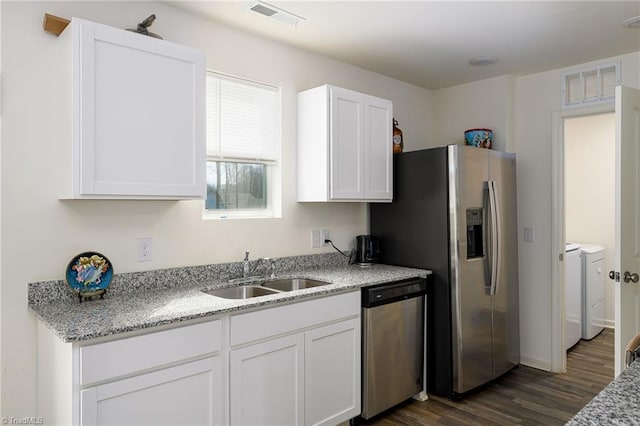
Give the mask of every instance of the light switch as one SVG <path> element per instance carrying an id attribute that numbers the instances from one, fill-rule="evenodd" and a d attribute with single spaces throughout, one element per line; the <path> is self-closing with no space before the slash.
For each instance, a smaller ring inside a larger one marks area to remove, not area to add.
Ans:
<path id="1" fill-rule="evenodd" d="M 312 230 L 311 233 L 311 248 L 319 248 L 323 245 L 321 241 L 322 234 L 321 230 Z"/>
<path id="2" fill-rule="evenodd" d="M 535 240 L 535 231 L 534 227 L 524 227 L 524 241 L 527 242 L 534 242 Z"/>

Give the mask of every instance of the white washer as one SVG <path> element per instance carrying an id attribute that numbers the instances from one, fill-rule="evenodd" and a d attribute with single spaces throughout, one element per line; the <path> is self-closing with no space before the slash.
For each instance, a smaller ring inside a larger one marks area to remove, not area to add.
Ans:
<path id="1" fill-rule="evenodd" d="M 565 349 L 567 350 L 579 342 L 582 335 L 582 307 L 583 303 L 582 276 L 583 267 L 581 258 L 582 250 L 580 245 L 573 243 L 566 243 L 565 288 Z"/>
<path id="2" fill-rule="evenodd" d="M 585 244 L 582 245 L 583 257 L 583 298 L 582 321 L 582 338 L 590 340 L 603 330 L 603 327 L 606 311 L 605 295 L 606 297 L 605 248 L 599 245 Z"/>

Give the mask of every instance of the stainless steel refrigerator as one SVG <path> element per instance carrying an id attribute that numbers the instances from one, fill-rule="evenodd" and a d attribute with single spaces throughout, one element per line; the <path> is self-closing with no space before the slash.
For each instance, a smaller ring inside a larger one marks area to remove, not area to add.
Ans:
<path id="1" fill-rule="evenodd" d="M 466 146 L 451 145 L 444 147 L 410 152 L 394 155 L 394 201 L 387 204 L 370 204 L 370 232 L 380 238 L 381 263 L 433 270 L 433 279 L 427 291 L 427 392 L 455 399 L 493 380 L 519 364 L 519 336 L 515 154 Z"/>

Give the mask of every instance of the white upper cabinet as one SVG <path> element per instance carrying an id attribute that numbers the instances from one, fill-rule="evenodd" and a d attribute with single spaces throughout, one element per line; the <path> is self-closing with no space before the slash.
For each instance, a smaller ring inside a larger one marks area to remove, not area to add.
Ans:
<path id="1" fill-rule="evenodd" d="M 206 190 L 205 113 L 205 59 L 203 53 L 192 48 L 80 19 L 74 18 L 59 39 L 61 70 L 54 71 L 62 107 L 58 117 L 61 142 L 67 144 L 62 152 L 62 164 L 56 166 L 64 169 L 61 178 L 61 198 L 101 198 L 168 199 L 203 198 Z"/>
<path id="2" fill-rule="evenodd" d="M 393 114 L 391 101 L 328 85 L 324 85 L 313 89 L 298 93 L 298 116 L 297 120 L 298 159 L 297 167 L 298 201 L 316 202 L 323 201 L 392 202 L 392 124 Z"/>

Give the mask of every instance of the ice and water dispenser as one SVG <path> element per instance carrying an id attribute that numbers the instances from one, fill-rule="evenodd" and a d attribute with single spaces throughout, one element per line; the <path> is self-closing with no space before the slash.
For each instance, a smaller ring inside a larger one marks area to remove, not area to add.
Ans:
<path id="1" fill-rule="evenodd" d="M 483 208 L 470 208 L 466 210 L 467 240 L 467 259 L 480 258 L 484 256 L 484 243 L 483 220 Z"/>

